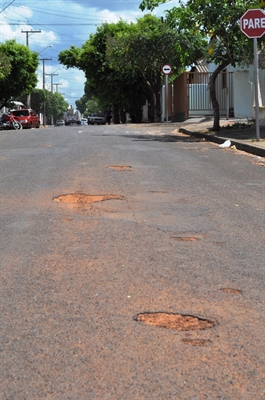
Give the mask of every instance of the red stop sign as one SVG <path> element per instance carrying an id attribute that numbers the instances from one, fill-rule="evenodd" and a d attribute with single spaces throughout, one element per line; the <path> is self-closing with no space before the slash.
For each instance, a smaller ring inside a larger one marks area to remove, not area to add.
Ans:
<path id="1" fill-rule="evenodd" d="M 265 32 L 265 13 L 263 10 L 259 9 L 249 9 L 249 10 L 244 13 L 244 14 L 240 19 L 240 28 L 241 30 L 247 37 L 252 38 L 258 38 L 262 37 Z"/>

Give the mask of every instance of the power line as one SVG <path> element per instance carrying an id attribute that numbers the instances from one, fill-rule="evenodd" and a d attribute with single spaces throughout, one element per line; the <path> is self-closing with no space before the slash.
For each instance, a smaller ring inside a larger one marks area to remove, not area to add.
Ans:
<path id="1" fill-rule="evenodd" d="M 69 26 L 95 26 L 99 24 L 93 23 L 51 23 L 47 24 L 39 23 L 21 22 L 16 22 L 18 23 L 4 23 L 1 25 L 10 25 L 14 26 L 29 25 L 29 24 L 32 26 Z"/>
<path id="2" fill-rule="evenodd" d="M 15 0 L 12 0 L 7 6 L 3 8 L 0 12 L 1 13 L 11 5 Z"/>

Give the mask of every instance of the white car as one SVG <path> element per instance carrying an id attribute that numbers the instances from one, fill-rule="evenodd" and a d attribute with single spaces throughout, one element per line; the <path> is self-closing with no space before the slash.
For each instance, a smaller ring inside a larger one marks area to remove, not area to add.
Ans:
<path id="1" fill-rule="evenodd" d="M 97 113 L 92 113 L 94 114 L 88 115 L 88 124 L 93 124 L 104 125 L 106 121 L 105 117 L 101 114 Z"/>
<path id="2" fill-rule="evenodd" d="M 88 125 L 87 120 L 86 118 L 81 118 L 81 125 Z"/>
<path id="3" fill-rule="evenodd" d="M 64 126 L 65 125 L 65 121 L 63 120 L 58 120 L 56 125 L 59 126 Z"/>

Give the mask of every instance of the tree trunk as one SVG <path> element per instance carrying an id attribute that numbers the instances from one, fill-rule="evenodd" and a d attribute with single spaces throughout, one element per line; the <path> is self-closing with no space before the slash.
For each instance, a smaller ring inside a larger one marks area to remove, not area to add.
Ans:
<path id="1" fill-rule="evenodd" d="M 121 106 L 120 111 L 121 122 L 122 124 L 126 123 L 126 113 L 125 111 Z"/>
<path id="2" fill-rule="evenodd" d="M 158 91 L 156 91 L 155 96 L 155 122 L 161 122 L 161 105 L 160 90 Z"/>
<path id="3" fill-rule="evenodd" d="M 147 79 L 147 81 L 151 94 L 151 100 L 150 102 L 152 107 L 152 115 L 151 122 L 161 122 L 161 85 L 162 87 L 160 80 L 161 81 L 160 75 L 158 75 L 157 79 L 153 79 L 149 80 L 154 82 L 152 85 Z"/>
<path id="4" fill-rule="evenodd" d="M 150 111 L 149 109 L 150 115 L 150 122 L 154 123 L 152 122 L 154 122 L 155 108 L 155 95 L 154 97 L 153 92 L 150 100 Z"/>
<path id="5" fill-rule="evenodd" d="M 133 97 L 133 103 L 131 106 L 131 111 L 130 109 L 132 120 L 132 122 L 137 123 L 141 123 L 142 121 L 142 111 L 141 94 L 141 90 L 136 87 L 134 90 Z"/>
<path id="6" fill-rule="evenodd" d="M 120 124 L 119 108 L 119 106 L 118 105 L 114 105 L 113 109 L 114 119 L 114 124 Z"/>
<path id="7" fill-rule="evenodd" d="M 161 78 L 159 74 L 156 79 L 156 82 L 152 87 L 154 95 L 155 103 L 155 113 L 154 118 L 155 122 L 161 122 L 161 88 L 162 84 L 161 83 Z"/>
<path id="8" fill-rule="evenodd" d="M 136 123 L 141 123 L 142 121 L 142 109 L 141 104 L 139 104 L 137 105 L 136 114 Z"/>
<path id="9" fill-rule="evenodd" d="M 218 66 L 213 73 L 210 78 L 210 96 L 212 103 L 214 111 L 214 121 L 212 130 L 215 131 L 219 131 L 220 127 L 220 118 L 219 105 L 216 94 L 216 90 L 215 83 L 218 75 L 223 69 L 227 67 L 230 63 L 231 62 L 227 61 Z"/>

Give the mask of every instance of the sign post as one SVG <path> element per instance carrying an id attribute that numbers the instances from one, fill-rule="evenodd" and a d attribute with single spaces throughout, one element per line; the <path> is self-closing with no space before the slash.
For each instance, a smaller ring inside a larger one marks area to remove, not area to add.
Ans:
<path id="1" fill-rule="evenodd" d="M 240 28 L 243 33 L 249 38 L 253 38 L 254 50 L 254 75 L 255 97 L 256 133 L 256 140 L 259 141 L 260 139 L 259 108 L 258 85 L 259 85 L 258 70 L 258 59 L 257 42 L 257 38 L 262 37 L 265 32 L 265 12 L 260 9 L 248 9 L 243 15 L 240 19 Z"/>
<path id="2" fill-rule="evenodd" d="M 166 122 L 168 122 L 168 76 L 172 71 L 172 67 L 168 64 L 166 64 L 162 66 L 162 71 L 165 76 L 165 106 Z"/>

